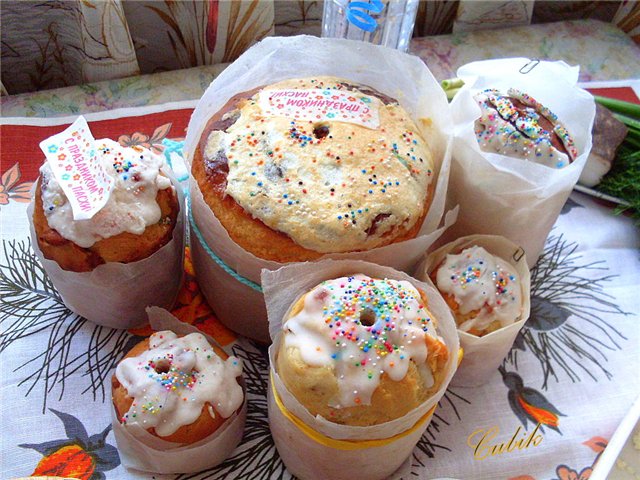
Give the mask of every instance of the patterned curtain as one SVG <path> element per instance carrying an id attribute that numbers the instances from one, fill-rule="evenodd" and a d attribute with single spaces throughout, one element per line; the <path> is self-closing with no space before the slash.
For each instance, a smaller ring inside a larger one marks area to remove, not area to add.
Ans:
<path id="1" fill-rule="evenodd" d="M 321 34 L 323 0 L 22 0 L 0 0 L 0 14 L 2 45 L 2 65 L 0 91 L 3 95 L 74 85 L 135 75 L 232 61 L 251 45 L 268 35 Z M 458 0 L 420 1 L 414 35 L 425 36 L 450 33 L 454 24 L 462 24 L 460 14 L 466 11 L 469 17 L 469 6 L 480 7 L 485 3 L 491 9 L 480 13 L 495 20 L 503 9 L 516 8 L 534 3 L 531 23 L 539 23 L 584 18 L 594 18 L 613 23 L 626 32 L 638 43 L 640 39 L 640 4 L 630 0 L 605 2 L 525 0 L 481 1 Z M 465 23 L 479 23 L 482 28 L 492 23 L 470 18 Z"/>
<path id="2" fill-rule="evenodd" d="M 635 1 L 625 0 L 613 19 L 613 23 L 630 36 L 636 44 L 640 44 L 640 4 Z"/>
<path id="3" fill-rule="evenodd" d="M 2 89 L 12 94 L 156 72 L 232 61 L 251 45 L 274 31 L 274 5 L 272 0 L 237 0 L 229 1 L 207 0 L 159 1 L 155 0 L 83 0 L 17 1 L 0 1 L 2 32 Z"/>
<path id="4" fill-rule="evenodd" d="M 319 36 L 321 35 L 321 29 L 323 10 L 323 0 L 274 0 L 275 16 L 275 34 L 281 36 L 305 34 Z"/>
<path id="5" fill-rule="evenodd" d="M 2 84 L 10 94 L 65 86 L 94 81 L 135 75 L 140 73 L 132 40 L 130 36 L 121 0 L 99 1 L 78 0 L 70 1 L 30 1 L 5 1 L 1 2 L 2 44 Z"/>
<path id="6" fill-rule="evenodd" d="M 149 73 L 232 61 L 255 42 L 273 33 L 274 17 L 273 1 L 246 0 L 240 1 L 220 1 L 216 0 L 200 1 L 168 1 L 140 0 L 124 2 L 124 8 L 135 47 L 140 67 L 143 73 Z"/>

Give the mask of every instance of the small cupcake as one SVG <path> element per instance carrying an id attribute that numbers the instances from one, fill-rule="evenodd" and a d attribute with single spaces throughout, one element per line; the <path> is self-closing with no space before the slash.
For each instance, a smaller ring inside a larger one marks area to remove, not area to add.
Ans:
<path id="1" fill-rule="evenodd" d="M 509 88 L 506 95 L 495 89 L 487 89 L 473 96 L 481 109 L 482 115 L 475 122 L 475 133 L 481 149 L 486 152 L 496 153 L 537 163 L 552 168 L 564 168 L 579 157 L 573 138 L 555 114 L 528 95 L 514 88 Z"/>
<path id="2" fill-rule="evenodd" d="M 97 152 L 96 160 L 101 162 L 107 174 L 113 179 L 114 187 L 106 204 L 92 218 L 75 220 L 70 202 L 47 161 L 41 167 L 36 192 L 33 219 L 38 245 L 45 258 L 56 261 L 64 271 L 87 272 L 107 262 L 130 263 L 149 257 L 171 240 L 180 208 L 176 192 L 169 178 L 160 171 L 164 164 L 164 159 L 147 149 L 139 147 L 124 147 L 109 139 L 96 140 Z"/>
<path id="3" fill-rule="evenodd" d="M 459 330 L 478 336 L 482 336 L 514 323 L 521 318 L 523 308 L 522 289 L 518 272 L 511 264 L 496 256 L 479 246 L 471 246 L 457 253 L 448 253 L 442 263 L 429 275 L 453 312 Z"/>
<path id="4" fill-rule="evenodd" d="M 510 58 L 478 61 L 460 67 L 456 74 L 465 83 L 451 103 L 455 135 L 452 147 L 453 162 L 450 172 L 447 205 L 460 205 L 456 223 L 443 234 L 444 242 L 475 234 L 497 235 L 509 239 L 526 252 L 529 269 L 534 266 L 544 249 L 544 244 L 583 168 L 592 144 L 591 126 L 595 110 L 593 96 L 577 86 L 578 69 L 561 62 L 531 60 L 524 58 Z"/>
<path id="5" fill-rule="evenodd" d="M 276 360 L 276 368 L 286 387 L 313 416 L 318 415 L 334 423 L 353 426 L 371 426 L 394 420 L 401 417 L 425 402 L 441 387 L 450 353 L 437 331 L 438 320 L 430 313 L 425 295 L 408 282 L 385 279 L 373 279 L 361 274 L 324 281 L 297 301 L 284 325 L 280 348 Z"/>
<path id="6" fill-rule="evenodd" d="M 227 356 L 221 349 L 211 345 L 202 334 L 194 333 L 181 337 L 170 331 L 161 331 L 154 334 L 134 347 L 118 365 L 112 380 L 112 398 L 118 417 L 125 427 L 133 425 L 140 426 L 152 435 L 167 441 L 182 444 L 193 444 L 213 434 L 242 406 L 244 394 L 238 379 L 243 372 L 238 358 Z"/>
<path id="7" fill-rule="evenodd" d="M 470 235 L 453 241 L 428 254 L 416 272 L 416 278 L 432 281 L 454 316 L 464 356 L 452 381 L 453 386 L 477 386 L 486 383 L 496 371 L 511 348 L 516 338 L 529 316 L 530 308 L 530 275 L 524 250 L 506 238 L 494 235 Z"/>
<path id="8" fill-rule="evenodd" d="M 67 308 L 94 323 L 113 328 L 127 329 L 140 326 L 148 320 L 145 309 L 149 304 L 171 309 L 182 281 L 185 225 L 182 189 L 160 155 L 140 146 L 124 147 L 109 139 L 94 140 L 84 117 L 80 117 L 69 128 L 43 141 L 40 145 L 47 158 L 42 167 L 28 210 L 32 247 Z"/>

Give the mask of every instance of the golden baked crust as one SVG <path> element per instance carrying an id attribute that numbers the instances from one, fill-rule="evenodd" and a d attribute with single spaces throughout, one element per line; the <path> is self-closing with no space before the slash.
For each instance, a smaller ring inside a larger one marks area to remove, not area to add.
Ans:
<path id="1" fill-rule="evenodd" d="M 36 189 L 33 219 L 38 244 L 45 258 L 56 261 L 62 269 L 77 272 L 86 272 L 91 271 L 99 265 L 109 262 L 131 263 L 146 258 L 168 243 L 171 239 L 177 219 L 179 208 L 177 196 L 173 188 L 158 190 L 156 200 L 161 210 L 161 219 L 158 223 L 148 226 L 141 236 L 126 232 L 99 241 L 90 247 L 84 248 L 64 238 L 54 229 L 49 226 L 44 212 L 42 199 L 40 194 L 42 177 L 39 177 Z"/>
<path id="2" fill-rule="evenodd" d="M 441 295 L 454 314 L 454 318 L 458 327 L 467 321 L 477 317 L 479 313 L 479 309 L 471 311 L 465 314 L 460 312 L 460 306 L 453 295 L 442 292 L 440 292 Z M 485 329 L 478 329 L 474 327 L 471 328 L 466 332 L 476 336 L 482 336 L 497 330 L 502 327 L 498 320 L 493 320 Z M 435 281 L 437 271 L 432 273 L 430 276 L 435 285 Z"/>
<path id="3" fill-rule="evenodd" d="M 237 118 L 234 112 L 242 109 L 251 97 L 254 105 L 255 95 L 260 89 L 255 90 L 239 94 L 229 100 L 226 105 L 209 120 L 197 145 L 192 166 L 192 174 L 196 180 L 206 202 L 233 240 L 245 250 L 260 258 L 280 262 L 304 261 L 317 259 L 324 254 L 343 251 L 360 251 L 414 238 L 418 234 L 431 202 L 435 182 L 431 181 L 424 189 L 423 196 L 420 201 L 424 204 L 418 215 L 411 217 L 413 221 L 399 221 L 389 227 L 385 223 L 390 215 L 382 211 L 366 226 L 357 226 L 365 231 L 367 239 L 376 235 L 376 229 L 380 223 L 385 225 L 375 245 L 367 246 L 362 242 L 362 248 L 339 249 L 340 237 L 335 237 L 335 241 L 329 250 L 322 250 L 303 246 L 291 236 L 278 228 L 269 225 L 243 207 L 238 202 L 228 191 L 227 178 L 229 174 L 229 161 L 225 154 L 207 152 L 207 147 L 212 131 L 226 131 L 233 125 Z M 346 88 L 356 88 L 380 99 L 383 107 L 396 101 L 368 88 L 350 82 Z M 366 128 L 338 122 L 329 125 L 333 132 L 362 129 Z M 335 145 L 327 142 L 343 142 L 339 136 L 332 140 L 333 135 L 323 139 L 330 150 Z M 372 162 L 370 158 L 362 153 L 362 167 L 370 168 Z M 379 162 L 384 155 L 395 158 L 391 153 L 379 154 L 374 161 Z M 304 219 L 313 216 L 303 212 L 294 214 Z M 390 197 L 386 205 L 398 203 L 397 197 Z M 351 202 L 344 202 L 345 211 L 352 209 Z M 425 160 L 431 166 L 431 157 L 427 151 Z M 286 203 L 276 209 L 284 211 Z M 302 185 L 301 179 L 291 180 Z M 431 169 L 425 166 L 425 170 L 431 175 Z M 338 155 L 336 162 L 339 166 L 341 161 Z M 407 209 L 415 209 L 415 205 L 411 204 Z M 341 147 L 343 143 L 336 143 L 335 147 Z M 290 182 L 288 178 L 276 180 Z M 365 199 L 361 211 L 367 204 Z"/>
<path id="4" fill-rule="evenodd" d="M 161 437 L 156 433 L 154 427 L 147 430 L 150 434 L 167 441 L 185 444 L 193 444 L 205 438 L 215 432 L 226 420 L 215 409 L 208 401 L 203 407 L 200 415 L 195 422 L 181 427 L 169 436 Z M 112 385 L 112 399 L 118 418 L 122 418 L 130 409 L 134 399 L 128 395 L 126 390 L 120 383 L 114 374 L 111 381 Z M 145 339 L 132 348 L 123 359 L 138 356 L 145 351 L 149 349 L 149 339 Z M 225 352 L 213 344 L 212 347 L 218 356 L 225 361 L 228 357 Z M 208 412 L 211 408 L 215 413 L 215 418 Z"/>
<path id="5" fill-rule="evenodd" d="M 479 309 L 473 310 L 465 314 L 460 312 L 460 306 L 453 295 L 445 292 L 439 291 L 441 295 L 451 310 L 454 315 L 457 327 L 461 325 L 465 322 L 476 317 L 479 313 Z M 495 320 L 486 328 L 481 330 L 473 327 L 466 332 L 476 336 L 482 336 L 501 328 L 499 321 Z M 433 283 L 437 286 L 437 276 L 438 270 L 446 263 L 444 258 L 437 267 L 431 272 L 430 277 Z"/>
<path id="6" fill-rule="evenodd" d="M 418 368 L 411 360 L 407 373 L 401 381 L 393 381 L 386 373 L 381 376 L 379 384 L 372 395 L 370 405 L 361 405 L 339 408 L 330 407 L 329 403 L 338 395 L 338 382 L 334 368 L 327 366 L 309 366 L 302 360 L 299 348 L 279 348 L 276 358 L 276 369 L 288 390 L 313 415 L 318 415 L 335 423 L 356 426 L 368 426 L 375 425 L 399 418 L 420 405 L 438 390 L 444 378 L 449 357 L 449 351 L 442 341 L 429 335 L 424 335 L 428 350 L 427 365 L 435 380 L 431 387 L 425 387 Z M 291 318 L 301 311 L 307 294 L 304 294 L 292 308 L 288 318 Z M 429 308 L 425 294 L 420 292 L 425 308 Z M 438 321 L 431 315 L 435 327 Z M 281 346 L 285 341 L 283 336 Z"/>

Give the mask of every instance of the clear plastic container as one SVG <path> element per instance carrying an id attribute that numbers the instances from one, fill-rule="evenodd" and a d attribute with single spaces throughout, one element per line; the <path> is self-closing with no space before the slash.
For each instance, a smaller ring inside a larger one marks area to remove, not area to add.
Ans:
<path id="1" fill-rule="evenodd" d="M 419 0 L 371 0 L 367 1 L 351 0 L 325 0 L 324 5 L 322 29 L 322 37 L 344 38 L 364 41 L 393 48 L 406 52 L 411 38 L 415 21 Z"/>

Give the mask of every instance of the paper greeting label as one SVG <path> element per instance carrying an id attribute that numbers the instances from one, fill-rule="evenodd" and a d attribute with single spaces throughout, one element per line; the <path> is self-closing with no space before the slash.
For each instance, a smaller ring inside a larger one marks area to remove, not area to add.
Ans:
<path id="1" fill-rule="evenodd" d="M 40 147 L 44 153 L 54 175 L 64 192 L 71 205 L 74 220 L 91 219 L 107 202 L 114 183 L 113 178 L 107 174 L 105 168 L 96 156 L 97 152 L 95 140 L 90 131 L 85 118 L 81 116 L 63 132 L 42 141 Z"/>
<path id="2" fill-rule="evenodd" d="M 331 89 L 285 89 L 283 90 L 270 90 L 261 92 L 259 96 L 259 104 L 264 113 L 268 115 L 282 116 L 296 119 L 316 122 L 327 121 L 337 121 L 357 124 L 374 130 L 379 126 L 378 110 L 379 100 L 375 97 L 353 92 L 343 92 Z"/>

